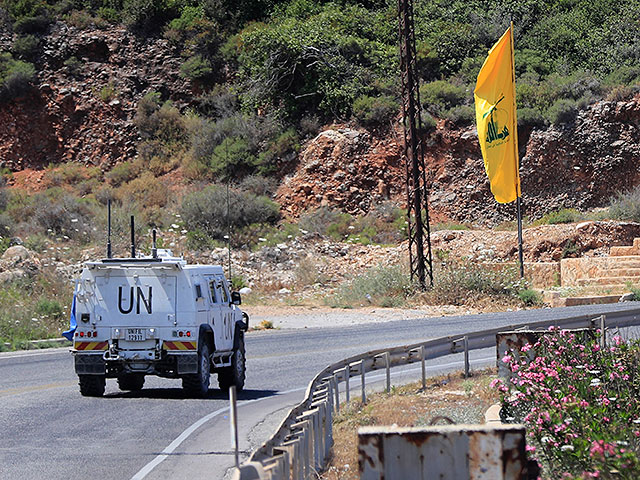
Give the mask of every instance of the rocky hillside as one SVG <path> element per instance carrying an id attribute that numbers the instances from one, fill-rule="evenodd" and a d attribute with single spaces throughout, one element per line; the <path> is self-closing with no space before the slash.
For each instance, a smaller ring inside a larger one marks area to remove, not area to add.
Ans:
<path id="1" fill-rule="evenodd" d="M 524 213 L 532 218 L 560 208 L 592 209 L 606 205 L 611 197 L 640 183 L 639 157 L 640 95 L 631 100 L 619 102 L 600 101 L 581 111 L 573 123 L 541 129 L 520 129 L 521 173 Z M 391 198 L 403 201 L 405 168 L 401 159 L 400 131 L 377 136 L 369 132 L 342 127 L 333 127 L 310 141 L 300 155 L 300 164 L 296 173 L 285 181 L 279 191 L 279 200 L 286 212 L 295 215 L 307 208 L 322 205 L 337 205 L 352 213 L 365 213 L 375 201 Z M 449 219 L 462 222 L 494 224 L 514 217 L 514 205 L 498 205 L 491 195 L 474 127 L 459 129 L 446 121 L 440 121 L 434 132 L 425 138 L 427 174 L 431 184 L 430 205 L 436 220 Z"/>
<path id="2" fill-rule="evenodd" d="M 104 172 L 138 154 L 139 132 L 133 121 L 138 101 L 148 92 L 160 92 L 184 113 L 191 106 L 199 88 L 179 75 L 182 58 L 166 39 L 148 37 L 143 39 L 118 26 L 77 28 L 57 21 L 43 38 L 42 54 L 35 61 L 39 73 L 34 87 L 18 98 L 0 105 L 0 166 L 15 171 L 44 168 L 49 165 L 70 162 L 99 166 Z M 611 196 L 640 183 L 637 161 L 639 155 L 640 96 L 628 101 L 599 101 L 580 111 L 574 121 L 541 129 L 528 127 L 520 130 L 520 149 L 525 215 L 534 218 L 552 210 L 569 207 L 588 209 L 605 205 Z M 286 216 L 297 217 L 303 210 L 324 205 L 339 208 L 351 213 L 367 213 L 373 204 L 388 199 L 403 203 L 405 167 L 401 158 L 401 132 L 396 121 L 396 129 L 368 131 L 352 124 L 325 125 L 320 133 L 302 146 L 294 173 L 283 178 L 277 197 Z M 490 224 L 513 218 L 513 206 L 496 205 L 490 194 L 474 127 L 456 127 L 450 120 L 440 120 L 435 129 L 425 136 L 428 177 L 431 185 L 430 204 L 435 219 Z M 13 38 L 5 32 L 0 38 L 0 50 L 9 50 Z"/>
<path id="3" fill-rule="evenodd" d="M 191 87 L 179 74 L 182 61 L 166 40 L 136 37 L 123 27 L 112 26 L 104 29 L 89 26 L 82 29 L 57 21 L 43 40 L 42 54 L 34 61 L 39 72 L 36 85 L 14 101 L 0 105 L 0 166 L 16 171 L 28 168 L 40 169 L 49 165 L 72 161 L 88 165 L 98 165 L 107 171 L 117 163 L 137 156 L 138 130 L 132 122 L 135 115 L 137 103 L 144 94 L 150 91 L 160 92 L 184 109 L 192 97 Z M 0 38 L 0 50 L 10 50 L 11 36 L 6 34 Z"/>

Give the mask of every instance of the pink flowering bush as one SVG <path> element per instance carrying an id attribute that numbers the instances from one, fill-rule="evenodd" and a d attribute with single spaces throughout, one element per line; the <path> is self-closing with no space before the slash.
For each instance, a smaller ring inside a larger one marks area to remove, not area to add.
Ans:
<path id="1" fill-rule="evenodd" d="M 527 430 L 529 455 L 541 464 L 544 479 L 640 479 L 640 348 L 637 342 L 628 343 L 618 336 L 612 337 L 605 349 L 599 348 L 597 336 L 554 329 L 547 335 L 543 335 L 535 345 L 526 345 L 521 352 L 511 351 L 502 359 L 514 375 L 509 383 L 498 379 L 491 384 L 501 393 L 503 421 L 523 423 Z M 537 355 L 532 361 L 526 352 L 532 348 Z"/>

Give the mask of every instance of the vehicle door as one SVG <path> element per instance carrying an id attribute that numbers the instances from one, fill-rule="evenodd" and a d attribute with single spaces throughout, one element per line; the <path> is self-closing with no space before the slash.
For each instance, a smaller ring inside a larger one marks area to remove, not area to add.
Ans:
<path id="1" fill-rule="evenodd" d="M 198 275 L 194 279 L 194 290 L 193 294 L 195 298 L 196 312 L 196 320 L 198 326 L 204 323 L 208 323 L 208 309 L 209 311 L 208 289 L 206 279 Z"/>
<path id="2" fill-rule="evenodd" d="M 220 308 L 220 312 L 222 319 L 223 339 L 223 343 L 220 347 L 226 350 L 231 350 L 233 347 L 233 331 L 234 325 L 233 318 L 233 310 L 230 301 L 230 295 L 227 284 L 223 276 L 216 276 L 215 284 L 216 286 L 216 293 L 218 296 Z"/>
<path id="3" fill-rule="evenodd" d="M 214 338 L 216 350 L 222 350 L 226 349 L 224 346 L 225 344 L 223 318 L 221 306 L 221 298 L 216 286 L 217 280 L 215 276 L 211 275 L 205 275 L 208 294 L 208 322 L 211 326 L 214 333 Z"/>

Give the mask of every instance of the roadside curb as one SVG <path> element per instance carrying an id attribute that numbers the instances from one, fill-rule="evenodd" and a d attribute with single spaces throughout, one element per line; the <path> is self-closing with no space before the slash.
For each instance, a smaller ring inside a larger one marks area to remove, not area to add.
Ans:
<path id="1" fill-rule="evenodd" d="M 49 348 L 69 346 L 73 343 L 65 338 L 54 338 L 52 339 L 46 339 L 32 340 L 27 342 L 26 346 L 27 347 L 16 351 L 35 350 Z M 10 344 L 5 344 L 6 346 L 10 346 Z"/>

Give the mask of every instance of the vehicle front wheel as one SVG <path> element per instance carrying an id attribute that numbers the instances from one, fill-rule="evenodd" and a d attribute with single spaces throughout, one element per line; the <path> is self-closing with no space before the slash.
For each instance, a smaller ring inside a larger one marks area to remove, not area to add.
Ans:
<path id="1" fill-rule="evenodd" d="M 240 335 L 237 348 L 234 350 L 230 367 L 221 368 L 218 373 L 218 383 L 221 390 L 228 390 L 230 387 L 235 385 L 237 391 L 242 391 L 244 387 L 246 375 L 246 363 L 244 339 L 244 334 L 238 330 L 237 334 Z"/>
<path id="2" fill-rule="evenodd" d="M 211 373 L 210 366 L 210 352 L 209 345 L 205 342 L 200 345 L 198 357 L 198 373 L 186 375 L 182 377 L 182 386 L 184 390 L 190 394 L 200 396 L 205 396 L 208 392 L 210 384 L 210 377 Z"/>
<path id="3" fill-rule="evenodd" d="M 119 385 L 120 390 L 127 391 L 138 391 L 142 389 L 145 381 L 144 375 L 135 373 L 129 373 L 125 374 L 122 374 L 117 377 L 118 387 Z"/>
<path id="4" fill-rule="evenodd" d="M 79 375 L 79 382 L 80 392 L 82 396 L 96 397 L 100 397 L 104 395 L 106 385 L 106 381 L 105 376 L 101 375 Z"/>

